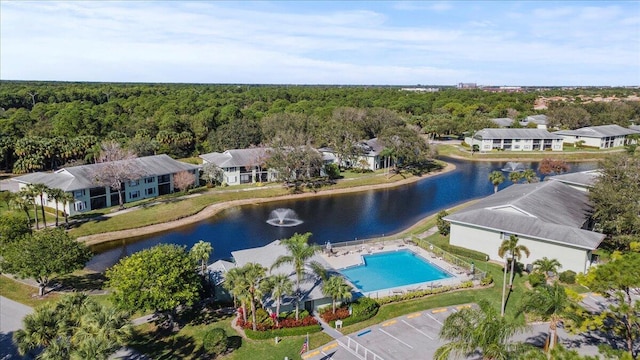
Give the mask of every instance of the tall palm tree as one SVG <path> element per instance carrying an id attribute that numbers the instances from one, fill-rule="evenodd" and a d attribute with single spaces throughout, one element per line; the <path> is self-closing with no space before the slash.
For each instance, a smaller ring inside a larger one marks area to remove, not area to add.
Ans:
<path id="1" fill-rule="evenodd" d="M 278 325 L 278 317 L 280 313 L 281 300 L 283 296 L 292 294 L 294 284 L 288 275 L 284 274 L 277 274 L 268 276 L 265 282 L 265 292 L 271 292 L 271 295 L 275 302 L 276 306 L 276 325 Z"/>
<path id="2" fill-rule="evenodd" d="M 505 178 L 502 172 L 497 170 L 492 172 L 489 175 L 489 179 L 492 184 L 493 184 L 494 188 L 494 193 L 497 193 L 498 189 L 498 186 L 505 181 Z"/>
<path id="3" fill-rule="evenodd" d="M 126 344 L 133 334 L 133 329 L 129 319 L 129 314 L 111 307 L 97 306 L 91 306 L 89 311 L 85 312 L 81 317 L 79 321 L 79 330 L 75 332 L 72 338 L 72 342 L 77 345 L 77 351 L 81 358 L 106 359 L 112 354 Z"/>
<path id="4" fill-rule="evenodd" d="M 46 190 L 47 196 L 49 199 L 53 199 L 55 203 L 56 216 L 55 225 L 57 228 L 59 225 L 59 215 L 58 206 L 61 199 L 64 193 L 64 191 L 60 189 L 56 188 L 49 188 Z"/>
<path id="5" fill-rule="evenodd" d="M 482 353 L 483 359 L 511 359 L 527 350 L 528 346 L 522 343 L 512 342 L 511 337 L 523 331 L 524 325 L 516 322 L 509 318 L 501 317 L 496 310 L 485 300 L 478 301 L 479 308 L 465 308 L 451 315 L 446 319 L 440 332 L 440 338 L 448 343 L 437 349 L 433 359 L 442 360 L 448 359 L 450 355 L 466 356 L 478 350 Z"/>
<path id="6" fill-rule="evenodd" d="M 75 199 L 72 193 L 67 192 L 63 192 L 63 193 L 59 200 L 62 204 L 64 209 L 65 225 L 66 228 L 70 227 L 68 221 L 69 211 L 67 211 L 67 205 L 71 206 Z"/>
<path id="7" fill-rule="evenodd" d="M 522 173 L 517 171 L 514 171 L 509 174 L 509 180 L 513 182 L 515 184 L 519 182 L 523 178 L 523 174 Z"/>
<path id="8" fill-rule="evenodd" d="M 255 263 L 248 263 L 243 266 L 245 281 L 248 287 L 247 292 L 251 308 L 252 316 L 252 327 L 255 332 L 257 330 L 256 317 L 256 302 L 260 302 L 264 294 L 264 285 L 261 285 L 264 281 L 266 273 L 266 268 L 259 264 Z"/>
<path id="9" fill-rule="evenodd" d="M 10 201 L 10 207 L 20 210 L 24 211 L 27 217 L 29 224 L 31 224 L 31 220 L 29 211 L 31 206 L 33 205 L 33 201 L 27 189 L 22 189 L 17 193 L 15 193 L 12 197 Z"/>
<path id="10" fill-rule="evenodd" d="M 49 189 L 45 184 L 39 183 L 35 183 L 37 184 L 32 184 L 32 186 L 34 193 L 36 193 L 40 200 L 41 211 L 43 223 L 43 227 L 46 228 L 47 224 L 46 225 L 46 220 L 44 206 L 45 208 L 44 199 L 44 195 Z"/>
<path id="11" fill-rule="evenodd" d="M 549 279 L 549 273 L 557 274 L 558 269 L 562 268 L 561 263 L 556 259 L 551 259 L 545 257 L 536 260 L 532 263 L 534 271 L 536 271 L 544 274 L 545 278 Z"/>
<path id="12" fill-rule="evenodd" d="M 332 297 L 332 310 L 335 315 L 336 309 L 336 302 L 343 299 L 350 300 L 353 296 L 352 292 L 353 288 L 345 282 L 344 278 L 340 276 L 331 276 L 328 280 L 324 282 L 322 289 L 323 294 Z"/>
<path id="13" fill-rule="evenodd" d="M 236 306 L 238 301 L 240 301 L 242 310 L 243 318 L 245 322 L 247 321 L 246 300 L 248 298 L 247 294 L 248 284 L 246 284 L 246 279 L 244 275 L 245 269 L 236 267 L 237 268 L 230 269 L 225 275 L 223 286 L 226 289 L 230 292 L 234 299 L 234 306 Z"/>
<path id="14" fill-rule="evenodd" d="M 522 174 L 522 178 L 524 178 L 527 183 L 532 183 L 539 182 L 539 177 L 538 179 L 537 175 L 533 169 L 526 169 Z"/>
<path id="15" fill-rule="evenodd" d="M 192 246 L 190 254 L 195 260 L 200 262 L 201 268 L 201 273 L 204 277 L 206 271 L 207 263 L 213 250 L 211 243 L 201 240 Z"/>
<path id="16" fill-rule="evenodd" d="M 271 270 L 275 269 L 285 264 L 292 264 L 296 277 L 296 293 L 300 293 L 300 284 L 304 276 L 309 274 L 309 270 L 321 279 L 325 279 L 326 275 L 326 270 L 319 262 L 310 260 L 315 254 L 321 251 L 321 247 L 317 245 L 312 245 L 307 242 L 312 233 L 299 234 L 295 233 L 291 238 L 281 241 L 289 253 L 289 255 L 283 255 L 277 258 L 273 265 L 271 266 Z M 296 320 L 299 320 L 299 298 L 296 299 Z"/>
<path id="17" fill-rule="evenodd" d="M 504 240 L 501 244 L 498 250 L 498 255 L 503 258 L 507 254 L 511 254 L 511 275 L 510 279 L 509 286 L 512 287 L 514 278 L 514 270 L 516 259 L 519 260 L 521 259 L 523 252 L 528 258 L 530 255 L 530 251 L 526 246 L 522 245 L 518 245 L 519 238 L 515 235 L 511 234 L 509 238 Z"/>
<path id="18" fill-rule="evenodd" d="M 57 311 L 53 306 L 45 305 L 33 313 L 26 316 L 23 320 L 23 328 L 14 332 L 13 339 L 18 348 L 19 354 L 24 356 L 30 352 L 41 347 L 48 348 L 56 339 L 60 337 L 61 319 L 57 316 Z"/>
<path id="19" fill-rule="evenodd" d="M 27 196 L 32 199 L 32 201 L 34 209 L 34 217 L 36 226 L 36 230 L 39 230 L 38 209 L 37 211 L 37 198 L 39 194 L 39 192 L 37 188 L 36 190 L 35 184 L 28 184 L 24 191 Z"/>
<path id="20" fill-rule="evenodd" d="M 572 302 L 566 293 L 565 288 L 556 281 L 553 285 L 543 284 L 524 294 L 521 301 L 520 308 L 520 312 L 529 312 L 540 316 L 549 321 L 549 328 L 548 349 L 551 350 L 555 347 L 557 336 L 557 327 L 564 320 L 570 317 L 571 312 L 567 310 L 572 306 Z"/>

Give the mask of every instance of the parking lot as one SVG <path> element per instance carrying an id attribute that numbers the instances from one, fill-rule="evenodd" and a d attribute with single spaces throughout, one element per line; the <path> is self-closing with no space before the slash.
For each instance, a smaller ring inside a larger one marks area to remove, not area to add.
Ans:
<path id="1" fill-rule="evenodd" d="M 326 360 L 330 359 L 341 360 L 382 359 L 386 360 L 401 359 L 431 359 L 437 349 L 444 343 L 437 337 L 444 321 L 449 315 L 465 307 L 469 307 L 472 305 L 461 305 L 453 307 L 433 309 L 409 314 L 393 319 L 333 341 L 320 348 L 311 351 L 303 355 L 304 360 Z"/>

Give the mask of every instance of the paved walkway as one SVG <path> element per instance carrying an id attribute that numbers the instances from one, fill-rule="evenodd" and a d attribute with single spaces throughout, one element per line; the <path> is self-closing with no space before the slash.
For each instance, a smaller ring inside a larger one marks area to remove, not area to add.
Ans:
<path id="1" fill-rule="evenodd" d="M 335 339 L 338 339 L 343 337 L 344 335 L 339 331 L 333 328 L 326 322 L 317 314 L 314 314 L 314 318 L 319 322 L 322 328 L 322 331 L 330 336 Z"/>

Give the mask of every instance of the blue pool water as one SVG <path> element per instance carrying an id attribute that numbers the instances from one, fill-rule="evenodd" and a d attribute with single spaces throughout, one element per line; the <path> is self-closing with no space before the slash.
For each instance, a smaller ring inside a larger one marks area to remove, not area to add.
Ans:
<path id="1" fill-rule="evenodd" d="M 365 264 L 340 270 L 362 293 L 426 282 L 452 277 L 453 276 L 408 250 L 402 250 L 400 251 L 383 253 L 363 256 Z"/>

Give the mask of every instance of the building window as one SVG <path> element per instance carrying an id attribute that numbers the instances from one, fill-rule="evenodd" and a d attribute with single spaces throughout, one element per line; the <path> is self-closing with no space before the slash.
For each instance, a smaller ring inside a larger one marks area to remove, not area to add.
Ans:
<path id="1" fill-rule="evenodd" d="M 130 181 L 129 184 L 130 187 L 137 186 L 139 185 L 139 180 L 133 180 L 135 181 Z"/>
<path id="2" fill-rule="evenodd" d="M 134 191 L 129 192 L 129 198 L 132 199 L 136 199 L 140 197 L 140 191 L 138 190 Z"/>
<path id="3" fill-rule="evenodd" d="M 147 184 L 152 183 L 154 182 L 154 178 L 152 177 L 148 177 L 144 179 L 144 182 Z"/>
<path id="4" fill-rule="evenodd" d="M 145 192 L 147 196 L 148 195 L 152 195 L 155 194 L 155 188 L 147 188 Z"/>
<path id="5" fill-rule="evenodd" d="M 76 202 L 75 201 L 74 206 L 75 211 L 81 211 L 85 210 L 86 207 L 85 202 Z"/>
<path id="6" fill-rule="evenodd" d="M 170 175 L 168 174 L 166 175 L 164 175 L 158 176 L 158 183 L 166 183 L 170 182 Z"/>
<path id="7" fill-rule="evenodd" d="M 83 188 L 82 190 L 78 190 L 74 191 L 74 197 L 79 198 L 79 197 L 83 197 L 85 195 L 85 191 Z"/>

